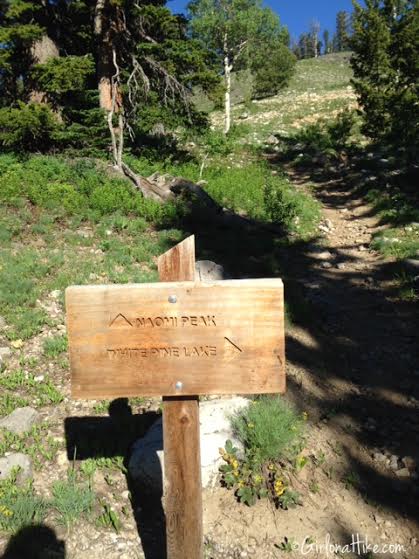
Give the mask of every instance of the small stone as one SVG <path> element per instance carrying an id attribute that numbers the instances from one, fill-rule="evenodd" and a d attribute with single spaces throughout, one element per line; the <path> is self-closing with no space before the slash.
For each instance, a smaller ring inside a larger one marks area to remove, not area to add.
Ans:
<path id="1" fill-rule="evenodd" d="M 58 466 L 63 467 L 67 467 L 69 463 L 66 451 L 58 451 L 56 455 L 56 462 Z"/>
<path id="2" fill-rule="evenodd" d="M 318 259 L 323 260 L 328 260 L 332 258 L 333 257 L 331 253 L 328 251 L 322 251 L 324 252 L 319 252 L 316 256 Z"/>
<path id="3" fill-rule="evenodd" d="M 39 375 L 34 377 L 35 382 L 40 382 L 44 381 L 45 377 L 44 375 Z"/>
<path id="4" fill-rule="evenodd" d="M 339 263 L 338 262 L 337 267 L 339 270 L 343 270 L 346 269 L 346 264 L 344 263 Z"/>
<path id="5" fill-rule="evenodd" d="M 121 493 L 121 497 L 125 500 L 129 500 L 130 498 L 130 491 L 126 490 Z"/>
<path id="6" fill-rule="evenodd" d="M 50 297 L 54 299 L 55 299 L 59 298 L 61 294 L 61 290 L 60 290 L 56 289 L 58 290 L 54 290 L 50 293 Z"/>
<path id="7" fill-rule="evenodd" d="M 22 453 L 13 453 L 5 457 L 0 459 L 0 480 L 3 480 L 9 478 L 12 472 L 12 470 L 18 467 L 20 468 L 19 472 L 17 476 L 17 481 L 20 482 L 32 478 L 32 465 L 31 461 L 29 457 Z"/>
<path id="8" fill-rule="evenodd" d="M 321 267 L 325 269 L 329 269 L 332 268 L 332 263 L 325 261 L 327 262 L 322 262 Z"/>
<path id="9" fill-rule="evenodd" d="M 0 357 L 5 360 L 11 356 L 12 354 L 12 350 L 8 347 L 0 347 Z"/>
<path id="10" fill-rule="evenodd" d="M 278 138 L 274 135 L 272 133 L 267 139 L 265 143 L 269 145 L 277 145 L 279 142 Z"/>
<path id="11" fill-rule="evenodd" d="M 391 521 L 387 520 L 386 520 L 384 524 L 385 526 L 389 528 L 393 526 Z"/>
<path id="12" fill-rule="evenodd" d="M 398 478 L 404 478 L 402 479 L 408 478 L 410 477 L 410 473 L 408 469 L 409 468 L 403 468 L 397 471 L 396 470 L 396 474 Z"/>
<path id="13" fill-rule="evenodd" d="M 364 245 L 360 245 L 359 247 L 359 251 L 363 252 L 367 250 L 367 249 Z"/>
<path id="14" fill-rule="evenodd" d="M 398 456 L 394 455 L 393 454 L 390 458 L 390 468 L 395 471 L 398 470 Z"/>
<path id="15" fill-rule="evenodd" d="M 385 455 L 379 452 L 375 452 L 373 456 L 374 460 L 376 460 L 378 462 L 386 462 L 387 459 Z"/>
<path id="16" fill-rule="evenodd" d="M 8 430 L 16 434 L 22 434 L 28 431 L 33 425 L 38 423 L 41 421 L 41 417 L 39 413 L 34 409 L 30 407 L 16 408 L 12 413 L 0 420 L 0 427 Z"/>
<path id="17" fill-rule="evenodd" d="M 416 467 L 416 463 L 415 459 L 409 456 L 407 456 L 402 458 L 402 461 L 405 466 L 410 472 L 415 471 Z"/>

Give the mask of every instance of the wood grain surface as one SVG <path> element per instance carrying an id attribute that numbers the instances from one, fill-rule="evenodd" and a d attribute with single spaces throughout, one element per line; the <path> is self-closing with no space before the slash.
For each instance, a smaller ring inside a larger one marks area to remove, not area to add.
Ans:
<path id="1" fill-rule="evenodd" d="M 200 394 L 246 394 L 284 392 L 285 380 L 283 285 L 280 279 L 254 280 L 230 280 L 211 283 L 187 282 L 69 287 L 66 292 L 67 322 L 69 342 L 73 397 L 98 399 L 131 396 L 191 395 Z"/>
<path id="2" fill-rule="evenodd" d="M 199 396 L 163 397 L 163 431 L 165 468 L 164 503 L 166 526 L 167 559 L 203 559 L 203 526 L 199 421 Z M 195 280 L 195 255 L 194 236 L 188 238 L 160 257 L 158 262 L 159 276 L 162 281 Z"/>

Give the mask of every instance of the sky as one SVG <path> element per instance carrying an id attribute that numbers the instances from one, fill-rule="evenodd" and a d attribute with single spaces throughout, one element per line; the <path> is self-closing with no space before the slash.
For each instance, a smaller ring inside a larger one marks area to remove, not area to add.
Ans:
<path id="1" fill-rule="evenodd" d="M 265 0 L 263 4 L 270 7 L 280 15 L 281 23 L 287 25 L 292 37 L 297 38 L 302 33 L 308 31 L 311 21 L 315 19 L 320 22 L 322 30 L 329 29 L 331 36 L 335 29 L 336 13 L 341 10 L 352 11 L 352 0 Z M 174 12 L 179 13 L 183 12 L 188 2 L 187 0 L 168 0 L 168 7 Z"/>

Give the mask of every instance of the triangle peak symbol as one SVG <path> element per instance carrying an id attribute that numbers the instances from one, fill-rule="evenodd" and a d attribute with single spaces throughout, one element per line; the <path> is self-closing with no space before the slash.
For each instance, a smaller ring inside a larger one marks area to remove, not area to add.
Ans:
<path id="1" fill-rule="evenodd" d="M 113 327 L 124 327 L 128 326 L 132 327 L 132 323 L 121 313 L 118 313 L 110 323 L 109 327 L 115 326 Z"/>

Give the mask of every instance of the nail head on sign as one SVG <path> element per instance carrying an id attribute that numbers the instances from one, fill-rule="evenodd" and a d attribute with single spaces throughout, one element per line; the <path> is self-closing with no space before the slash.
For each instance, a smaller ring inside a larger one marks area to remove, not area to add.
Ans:
<path id="1" fill-rule="evenodd" d="M 177 381 L 175 386 L 177 390 L 181 390 L 183 386 L 183 383 L 181 381 Z"/>
<path id="2" fill-rule="evenodd" d="M 177 302 L 177 298 L 176 295 L 170 295 L 168 299 L 169 302 L 171 303 L 175 303 Z"/>

